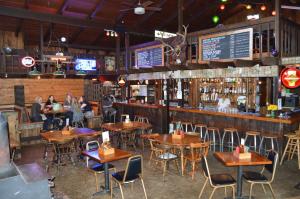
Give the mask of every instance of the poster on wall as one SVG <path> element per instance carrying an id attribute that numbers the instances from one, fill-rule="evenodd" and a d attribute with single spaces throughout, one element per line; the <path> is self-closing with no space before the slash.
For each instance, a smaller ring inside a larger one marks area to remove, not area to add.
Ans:
<path id="1" fill-rule="evenodd" d="M 106 56 L 105 59 L 105 71 L 106 71 L 110 72 L 115 71 L 115 57 L 113 56 Z"/>

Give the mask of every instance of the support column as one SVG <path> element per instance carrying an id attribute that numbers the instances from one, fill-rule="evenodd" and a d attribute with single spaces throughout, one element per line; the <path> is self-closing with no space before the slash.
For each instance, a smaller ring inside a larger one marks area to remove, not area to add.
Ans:
<path id="1" fill-rule="evenodd" d="M 125 35 L 125 69 L 127 72 L 130 66 L 130 59 L 131 59 L 129 50 L 130 42 L 129 33 L 126 32 Z"/>
<path id="2" fill-rule="evenodd" d="M 282 53 L 281 51 L 280 40 L 281 35 L 280 34 L 280 7 L 281 5 L 280 0 L 275 0 L 275 13 L 276 11 L 275 20 L 275 47 L 279 54 L 278 56 L 281 57 Z"/>
<path id="3" fill-rule="evenodd" d="M 178 8 L 178 32 L 181 33 L 182 33 L 183 17 L 183 0 L 178 0 L 178 6 L 177 4 Z"/>
<path id="4" fill-rule="evenodd" d="M 43 50 L 44 52 L 43 46 L 44 48 L 44 34 L 43 29 L 43 25 L 41 22 L 40 27 L 40 44 L 39 48 L 40 56 L 40 60 L 43 60 L 44 59 L 43 55 L 44 57 Z M 44 64 L 45 63 L 41 62 L 41 72 L 44 73 Z"/>
<path id="5" fill-rule="evenodd" d="M 116 38 L 116 50 L 115 59 L 115 63 L 116 71 L 119 71 L 120 59 L 120 33 Z"/>

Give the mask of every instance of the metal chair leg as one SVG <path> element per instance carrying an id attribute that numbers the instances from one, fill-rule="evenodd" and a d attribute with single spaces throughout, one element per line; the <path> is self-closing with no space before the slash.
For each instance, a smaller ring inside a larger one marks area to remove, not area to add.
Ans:
<path id="1" fill-rule="evenodd" d="M 268 185 L 271 191 L 273 198 L 276 199 L 273 189 L 270 183 L 268 183 Z"/>
<path id="2" fill-rule="evenodd" d="M 200 199 L 203 193 L 205 187 L 208 181 L 208 177 L 205 181 L 205 182 L 202 188 L 198 197 Z"/>
<path id="3" fill-rule="evenodd" d="M 122 199 L 124 199 L 124 196 L 122 186 L 120 183 L 118 183 L 120 188 Z"/>
<path id="4" fill-rule="evenodd" d="M 210 199 L 212 199 L 214 193 L 217 188 L 215 187 L 214 187 L 212 192 L 209 198 Z"/>
<path id="5" fill-rule="evenodd" d="M 144 191 L 145 197 L 147 199 L 147 196 L 145 187 L 143 179 L 141 177 L 141 181 L 142 185 Z"/>
<path id="6" fill-rule="evenodd" d="M 261 184 L 263 190 L 266 195 L 266 191 L 263 184 Z"/>
<path id="7" fill-rule="evenodd" d="M 112 187 L 113 183 L 112 177 L 110 177 L 110 189 L 111 195 L 110 193 L 111 199 L 113 198 L 113 187 L 112 189 L 113 185 Z"/>
<path id="8" fill-rule="evenodd" d="M 235 199 L 235 188 L 233 184 L 232 189 L 232 195 L 233 199 Z"/>
<path id="9" fill-rule="evenodd" d="M 253 187 L 254 183 L 251 183 L 250 188 L 249 195 L 249 199 L 251 199 Z"/>

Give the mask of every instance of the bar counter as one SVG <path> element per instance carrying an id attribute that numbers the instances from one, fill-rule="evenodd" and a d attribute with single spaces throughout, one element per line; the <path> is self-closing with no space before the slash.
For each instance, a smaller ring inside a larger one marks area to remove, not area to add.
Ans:
<path id="1" fill-rule="evenodd" d="M 200 123 L 205 124 L 209 126 L 217 127 L 221 130 L 228 127 L 237 128 L 239 132 L 243 133 L 247 131 L 258 131 L 267 134 L 276 134 L 280 137 L 283 137 L 284 134 L 297 130 L 299 128 L 300 114 L 295 114 L 290 118 L 286 119 L 277 117 L 275 118 L 268 117 L 261 115 L 250 114 L 236 113 L 229 113 L 205 110 L 192 108 L 169 107 L 170 115 L 170 120 L 176 120 L 192 122 L 194 124 Z M 114 105 L 118 110 L 118 114 L 129 114 L 132 120 L 134 119 L 134 115 L 140 115 L 148 118 L 150 122 L 154 125 L 154 131 L 160 133 L 165 132 L 163 131 L 167 128 L 163 125 L 167 125 L 166 117 L 167 113 L 166 106 L 145 104 L 129 103 L 114 103 Z"/>

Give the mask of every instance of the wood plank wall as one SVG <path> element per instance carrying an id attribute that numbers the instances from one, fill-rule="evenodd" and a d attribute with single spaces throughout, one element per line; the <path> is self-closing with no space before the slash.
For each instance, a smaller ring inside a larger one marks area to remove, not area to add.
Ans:
<path id="1" fill-rule="evenodd" d="M 47 102 L 46 101 L 49 95 L 54 95 L 56 100 L 61 102 L 65 100 L 66 93 L 70 92 L 74 96 L 78 97 L 84 94 L 84 81 L 86 80 L 80 79 L 0 79 L 0 105 L 7 105 L 14 104 L 15 100 L 14 99 L 14 85 L 24 85 L 25 101 L 26 104 L 30 104 L 33 103 L 36 96 L 40 96 L 43 98 L 43 102 Z"/>
<path id="2" fill-rule="evenodd" d="M 23 35 L 21 32 L 17 37 L 14 32 L 2 31 L 0 31 L 0 48 L 9 47 L 11 48 L 22 49 L 24 48 L 24 44 Z"/>

